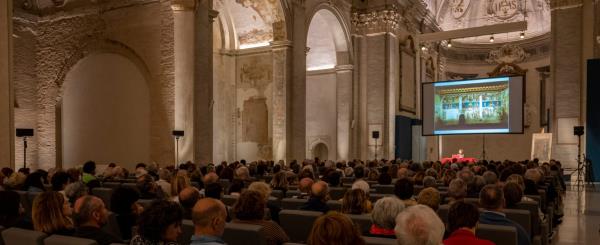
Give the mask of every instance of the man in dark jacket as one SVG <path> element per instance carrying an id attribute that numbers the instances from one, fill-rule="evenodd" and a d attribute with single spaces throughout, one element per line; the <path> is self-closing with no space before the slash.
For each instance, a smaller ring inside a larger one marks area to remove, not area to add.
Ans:
<path id="1" fill-rule="evenodd" d="M 74 209 L 74 215 L 76 226 L 76 230 L 73 236 L 94 240 L 100 245 L 106 245 L 114 243 L 122 243 L 123 241 L 109 233 L 105 232 L 100 228 L 108 222 L 108 212 L 102 200 L 93 196 L 87 195 L 80 198 L 75 202 Z"/>
<path id="2" fill-rule="evenodd" d="M 531 245 L 530 237 L 522 226 L 508 219 L 504 213 L 501 213 L 505 203 L 504 195 L 502 189 L 496 185 L 486 185 L 481 191 L 479 201 L 481 206 L 484 210 L 481 214 L 479 218 L 480 223 L 485 224 L 508 226 L 515 227 L 517 231 L 518 245 Z"/>
<path id="3" fill-rule="evenodd" d="M 329 208 L 326 203 L 328 198 L 329 192 L 327 183 L 323 181 L 318 181 L 312 185 L 311 190 L 311 195 L 308 201 L 300 207 L 301 210 L 316 211 L 325 213 L 329 211 Z"/>

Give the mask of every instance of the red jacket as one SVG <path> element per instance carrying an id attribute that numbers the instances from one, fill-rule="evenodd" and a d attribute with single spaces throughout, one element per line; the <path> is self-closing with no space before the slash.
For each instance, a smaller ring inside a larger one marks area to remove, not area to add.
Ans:
<path id="1" fill-rule="evenodd" d="M 488 240 L 485 240 L 477 238 L 471 231 L 464 229 L 459 229 L 455 231 L 445 240 L 443 242 L 444 245 L 495 245 L 494 243 Z"/>

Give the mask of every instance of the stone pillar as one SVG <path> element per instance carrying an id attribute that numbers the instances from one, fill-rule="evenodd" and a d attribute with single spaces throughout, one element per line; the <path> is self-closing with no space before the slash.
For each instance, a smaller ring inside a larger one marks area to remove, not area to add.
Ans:
<path id="1" fill-rule="evenodd" d="M 351 129 L 352 112 L 353 80 L 353 65 L 338 65 L 336 68 L 336 79 L 337 93 L 336 97 L 337 111 L 337 160 L 351 160 L 353 156 L 350 153 L 352 140 Z"/>
<path id="2" fill-rule="evenodd" d="M 14 115 L 13 111 L 14 95 L 12 80 L 11 76 L 12 68 L 12 1 L 2 1 L 0 4 L 0 167 L 14 167 Z"/>
<path id="3" fill-rule="evenodd" d="M 195 29 L 195 20 L 194 20 L 196 4 L 196 0 L 173 0 L 171 5 L 174 17 L 174 44 L 175 88 L 175 106 L 174 110 L 175 120 L 175 130 L 185 130 L 185 136 L 179 140 L 179 163 L 194 160 L 194 140 L 195 136 L 194 127 L 194 60 L 195 45 L 194 41 Z"/>
<path id="4" fill-rule="evenodd" d="M 214 18 L 218 16 L 218 12 L 212 9 L 212 0 L 198 0 L 197 4 L 194 28 L 195 40 L 194 44 L 195 50 L 193 54 L 197 58 L 194 63 L 194 135 L 194 140 L 195 144 L 194 151 L 194 162 L 202 165 L 212 163 L 213 159 L 213 108 L 214 104 L 213 93 L 213 37 L 212 30 Z"/>
<path id="5" fill-rule="evenodd" d="M 582 21 L 583 7 L 582 0 L 554 0 L 550 2 L 552 7 L 551 16 L 551 33 L 553 45 L 551 59 L 551 69 L 554 85 L 553 108 L 552 129 L 554 145 L 552 152 L 554 158 L 561 161 L 565 167 L 576 167 L 577 151 L 577 144 L 561 142 L 559 128 L 571 129 L 565 132 L 572 132 L 572 127 L 578 125 L 558 125 L 559 121 L 563 124 L 571 120 L 558 120 L 563 119 L 575 118 L 579 121 L 579 125 L 582 125 L 582 99 L 581 95 L 582 77 L 582 36 Z"/>
<path id="6" fill-rule="evenodd" d="M 286 127 L 287 134 L 286 138 L 287 142 L 287 161 L 295 159 L 301 161 L 307 157 L 306 120 L 306 55 L 307 27 L 305 1 L 293 1 L 292 20 L 293 51 L 288 50 L 286 59 L 288 64 L 286 68 L 288 72 L 285 79 L 289 82 L 286 88 L 287 94 L 286 99 L 287 115 Z M 293 71 L 293 77 L 289 74 Z M 272 159 L 276 161 L 279 159 Z"/>
<path id="7" fill-rule="evenodd" d="M 292 155 L 294 150 L 290 147 L 294 141 L 291 130 L 291 109 L 289 96 L 291 91 L 289 90 L 291 77 L 289 71 L 290 62 L 288 60 L 291 56 L 291 42 L 287 41 L 277 41 L 271 43 L 273 59 L 273 119 L 273 131 L 272 135 L 273 153 L 273 160 L 276 161 L 298 159 Z M 305 159 L 303 156 L 299 159 Z M 306 147 L 302 146 L 303 150 Z"/>

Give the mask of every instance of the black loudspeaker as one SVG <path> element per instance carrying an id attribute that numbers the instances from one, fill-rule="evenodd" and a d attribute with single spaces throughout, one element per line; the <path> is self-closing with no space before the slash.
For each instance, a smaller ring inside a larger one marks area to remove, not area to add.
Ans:
<path id="1" fill-rule="evenodd" d="M 16 131 L 16 136 L 19 137 L 30 137 L 34 136 L 34 130 L 32 129 L 27 129 L 17 128 Z"/>
<path id="2" fill-rule="evenodd" d="M 380 132 L 378 131 L 373 131 L 372 134 L 372 138 L 377 139 L 379 139 L 380 135 Z"/>
<path id="3" fill-rule="evenodd" d="M 582 136 L 584 133 L 584 126 L 575 126 L 574 129 L 574 135 L 578 136 Z"/>
<path id="4" fill-rule="evenodd" d="M 184 131 L 182 130 L 173 130 L 172 133 L 173 136 L 179 137 L 183 137 L 184 135 Z"/>

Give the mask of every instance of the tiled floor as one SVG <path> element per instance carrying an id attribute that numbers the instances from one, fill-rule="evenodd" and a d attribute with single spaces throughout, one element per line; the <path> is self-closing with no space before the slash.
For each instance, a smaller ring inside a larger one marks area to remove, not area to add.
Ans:
<path id="1" fill-rule="evenodd" d="M 589 188 L 585 190 L 574 187 L 568 188 L 564 201 L 564 215 L 562 224 L 559 225 L 557 234 L 553 240 L 553 244 L 569 245 L 582 244 L 600 244 L 600 186 L 596 185 L 596 190 Z"/>

